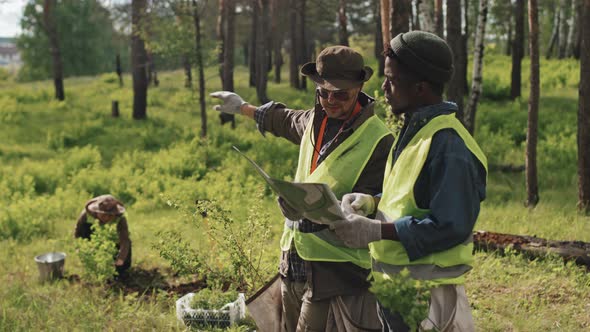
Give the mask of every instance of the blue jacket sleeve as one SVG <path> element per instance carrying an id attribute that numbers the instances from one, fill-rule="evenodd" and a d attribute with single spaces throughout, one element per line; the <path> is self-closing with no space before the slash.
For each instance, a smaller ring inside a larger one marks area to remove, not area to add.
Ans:
<path id="1" fill-rule="evenodd" d="M 411 216 L 405 216 L 393 222 L 401 242 L 406 250 L 411 261 L 415 260 L 433 253 L 449 249 L 465 241 L 472 232 L 480 210 L 480 202 L 485 199 L 485 186 L 486 177 L 485 170 L 479 161 L 468 149 L 461 138 L 452 130 L 444 130 L 437 133 L 433 138 L 430 151 L 425 164 L 414 187 L 414 194 L 418 207 L 431 210 L 425 218 L 421 219 Z"/>

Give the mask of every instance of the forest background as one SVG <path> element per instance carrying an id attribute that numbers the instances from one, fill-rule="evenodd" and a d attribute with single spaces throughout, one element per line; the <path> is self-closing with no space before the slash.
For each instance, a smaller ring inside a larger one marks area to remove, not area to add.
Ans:
<path id="1" fill-rule="evenodd" d="M 378 115 L 388 118 L 381 90 L 383 41 L 400 32 L 419 28 L 440 34 L 454 49 L 459 73 L 449 87 L 447 97 L 463 106 L 460 116 L 487 155 L 490 167 L 487 197 L 475 229 L 569 241 L 590 241 L 590 218 L 588 214 L 588 111 L 587 103 L 588 55 L 585 40 L 590 33 L 583 18 L 589 11 L 590 1 L 475 1 L 343 1 L 278 0 L 266 1 L 159 1 L 31 0 L 25 8 L 17 42 L 24 64 L 17 73 L 0 69 L 0 278 L 0 331 L 71 328 L 78 330 L 184 330 L 174 316 L 174 301 L 185 293 L 206 287 L 239 290 L 250 295 L 276 272 L 282 219 L 272 192 L 231 146 L 236 145 L 276 178 L 293 179 L 299 148 L 279 138 L 260 136 L 252 121 L 242 118 L 219 118 L 207 93 L 221 89 L 232 90 L 254 104 L 276 99 L 298 110 L 312 107 L 314 85 L 297 75 L 298 66 L 313 59 L 327 45 L 348 44 L 363 54 L 376 73 L 364 90 L 378 100 Z M 485 331 L 578 331 L 590 328 L 590 278 L 585 268 L 551 255 L 531 260 L 510 249 L 501 254 L 476 251 L 476 262 L 466 285 L 478 329 Z M 125 202 L 133 246 L 133 267 L 130 281 L 97 283 L 97 273 L 83 264 L 72 235 L 75 220 L 87 199 L 108 192 Z M 50 251 L 67 252 L 65 279 L 49 284 L 40 284 L 33 256 Z"/>

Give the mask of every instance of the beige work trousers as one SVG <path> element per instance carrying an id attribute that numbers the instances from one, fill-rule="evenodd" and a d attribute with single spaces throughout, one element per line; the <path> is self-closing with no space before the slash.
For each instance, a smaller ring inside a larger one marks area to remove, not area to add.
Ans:
<path id="1" fill-rule="evenodd" d="M 321 301 L 310 301 L 311 295 L 306 283 L 289 281 L 288 279 L 282 279 L 281 288 L 283 311 L 282 322 L 284 332 L 348 332 L 381 331 L 381 324 L 378 317 L 376 299 L 368 290 L 363 294 L 355 296 L 337 296 Z"/>
<path id="2" fill-rule="evenodd" d="M 425 330 L 430 330 L 436 327 L 437 331 L 446 332 L 470 332 L 475 331 L 475 327 L 465 289 L 463 285 L 444 285 L 431 289 L 431 294 L 429 314 L 428 318 L 421 323 L 421 328 Z"/>

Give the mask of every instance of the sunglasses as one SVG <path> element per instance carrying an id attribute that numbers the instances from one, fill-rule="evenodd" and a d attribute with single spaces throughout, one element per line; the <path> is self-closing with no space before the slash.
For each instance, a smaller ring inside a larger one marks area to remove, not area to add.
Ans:
<path id="1" fill-rule="evenodd" d="M 322 88 L 318 88 L 317 90 L 320 97 L 324 99 L 329 99 L 330 94 L 332 94 L 333 98 L 339 101 L 347 101 L 351 98 L 349 92 L 349 90 L 329 90 Z"/>

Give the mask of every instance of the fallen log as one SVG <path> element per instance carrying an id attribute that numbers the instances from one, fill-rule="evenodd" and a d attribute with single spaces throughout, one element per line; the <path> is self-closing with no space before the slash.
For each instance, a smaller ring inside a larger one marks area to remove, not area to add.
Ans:
<path id="1" fill-rule="evenodd" d="M 525 171 L 525 165 L 521 165 L 507 164 L 506 165 L 500 164 L 496 165 L 492 164 L 489 167 L 490 171 L 498 171 L 504 173 L 517 173 Z"/>
<path id="2" fill-rule="evenodd" d="M 578 265 L 585 266 L 588 271 L 590 271 L 590 243 L 579 241 L 562 241 L 548 240 L 534 236 L 526 236 L 498 233 L 483 231 L 476 231 L 474 234 L 474 246 L 475 250 L 488 251 L 499 251 L 502 255 L 505 250 L 509 248 L 530 258 L 546 257 L 548 255 L 556 255 L 562 257 L 564 261 L 573 261 Z"/>

